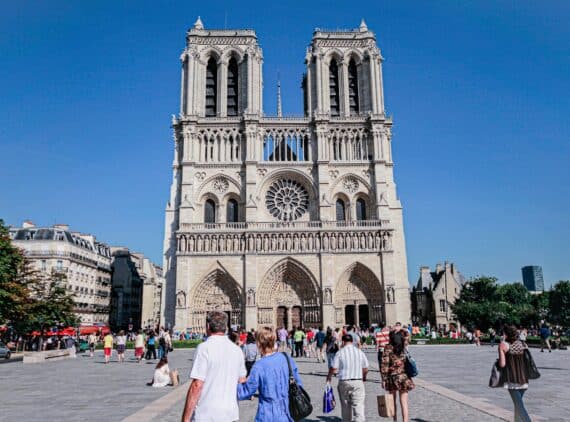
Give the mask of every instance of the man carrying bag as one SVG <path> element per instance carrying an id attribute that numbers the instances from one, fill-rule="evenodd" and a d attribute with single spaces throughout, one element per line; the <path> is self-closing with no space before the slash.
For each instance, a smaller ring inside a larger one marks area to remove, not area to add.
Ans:
<path id="1" fill-rule="evenodd" d="M 364 404 L 365 398 L 365 391 L 364 382 L 367 376 L 369 363 L 365 355 L 357 346 L 353 345 L 353 339 L 351 335 L 347 334 L 342 337 L 343 347 L 336 355 L 327 377 L 327 382 L 330 383 L 333 374 L 338 373 L 339 382 L 338 386 L 339 398 L 341 405 L 341 413 L 343 421 L 347 421 L 360 422 L 365 421 Z"/>

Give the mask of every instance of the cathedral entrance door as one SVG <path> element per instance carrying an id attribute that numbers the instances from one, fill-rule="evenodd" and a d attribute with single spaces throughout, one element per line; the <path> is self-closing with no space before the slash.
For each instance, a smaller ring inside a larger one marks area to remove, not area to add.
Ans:
<path id="1" fill-rule="evenodd" d="M 292 309 L 292 326 L 294 327 L 301 328 L 303 324 L 302 323 L 302 310 L 300 306 L 294 306 Z"/>
<path id="2" fill-rule="evenodd" d="M 348 325 L 354 325 L 355 323 L 355 305 L 346 305 L 345 308 L 345 324 Z"/>
<path id="3" fill-rule="evenodd" d="M 361 304 L 358 306 L 359 318 L 359 324 L 361 329 L 369 328 L 370 323 L 369 314 L 369 306 L 366 304 Z"/>
<path id="4" fill-rule="evenodd" d="M 277 309 L 276 328 L 283 327 L 288 328 L 287 313 L 287 307 L 283 306 L 279 306 Z"/>

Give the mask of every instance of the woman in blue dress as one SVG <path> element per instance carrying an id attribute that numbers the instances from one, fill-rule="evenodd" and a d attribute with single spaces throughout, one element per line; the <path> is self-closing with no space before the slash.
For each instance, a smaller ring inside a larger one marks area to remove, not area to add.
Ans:
<path id="1" fill-rule="evenodd" d="M 259 404 L 255 420 L 257 422 L 293 422 L 289 412 L 289 372 L 288 359 L 291 364 L 294 377 L 298 385 L 302 386 L 302 382 L 299 376 L 296 364 L 287 354 L 275 352 L 276 335 L 272 328 L 264 327 L 258 331 L 256 340 L 258 349 L 262 356 L 254 365 L 249 376 L 245 382 L 238 385 L 238 400 L 249 400 L 255 392 L 259 390 Z"/>

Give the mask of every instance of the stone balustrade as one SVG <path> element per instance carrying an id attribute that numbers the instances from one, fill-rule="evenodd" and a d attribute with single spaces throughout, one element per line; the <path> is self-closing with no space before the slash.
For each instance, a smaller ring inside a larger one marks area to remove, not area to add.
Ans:
<path id="1" fill-rule="evenodd" d="M 327 221 L 292 222 L 230 223 L 208 224 L 201 223 L 183 224 L 177 235 L 177 251 L 178 255 L 241 254 L 274 254 L 278 253 L 297 254 L 330 253 L 387 252 L 392 251 L 392 229 L 388 226 L 388 222 L 383 220 L 370 220 L 368 221 L 349 221 L 345 222 Z"/>

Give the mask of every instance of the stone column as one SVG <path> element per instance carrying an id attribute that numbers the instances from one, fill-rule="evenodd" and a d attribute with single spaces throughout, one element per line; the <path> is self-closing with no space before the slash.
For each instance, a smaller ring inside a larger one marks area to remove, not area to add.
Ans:
<path id="1" fill-rule="evenodd" d="M 349 88 L 348 77 L 348 64 L 346 60 L 342 60 L 340 63 L 341 65 L 340 69 L 341 73 L 340 77 L 341 81 L 340 99 L 340 103 L 342 106 L 340 111 L 340 115 L 349 116 L 350 114 Z"/>
<path id="2" fill-rule="evenodd" d="M 379 98 L 378 104 L 379 110 L 378 108 L 379 113 L 383 114 L 385 113 L 384 104 L 383 88 L 382 65 L 382 58 L 379 54 L 376 60 L 378 61 L 377 65 L 378 69 L 377 74 L 377 90 Z"/>
<path id="3" fill-rule="evenodd" d="M 191 115 L 196 113 L 195 103 L 196 89 L 197 78 L 195 68 L 196 70 L 198 55 L 194 52 L 188 52 L 186 56 L 186 75 L 185 84 L 186 106 L 186 114 Z"/>
<path id="4" fill-rule="evenodd" d="M 306 93 L 307 101 L 307 115 L 310 119 L 312 116 L 312 88 L 311 90 L 312 84 L 312 64 L 311 60 L 312 60 L 310 55 L 308 55 L 306 59 L 308 64 L 307 67 Z"/>
<path id="5" fill-rule="evenodd" d="M 323 92 L 322 83 L 323 75 L 321 63 L 322 58 L 320 53 L 316 53 L 316 63 L 315 63 L 317 75 L 317 81 L 316 79 L 317 87 L 316 91 L 317 97 L 317 108 L 318 112 L 322 112 L 323 108 L 323 98 L 322 100 Z"/>
<path id="6" fill-rule="evenodd" d="M 375 60 L 372 54 L 369 58 L 370 85 L 371 85 L 370 93 L 372 109 L 373 114 L 378 114 L 377 99 L 377 90 L 375 74 Z"/>
<path id="7" fill-rule="evenodd" d="M 187 76 L 187 69 L 189 60 L 187 55 L 185 51 L 180 58 L 182 64 L 181 75 L 180 108 L 180 114 L 188 114 L 187 94 L 188 90 L 187 81 L 188 81 Z"/>
<path id="8" fill-rule="evenodd" d="M 221 117 L 227 117 L 227 82 L 228 64 L 228 60 L 224 57 L 218 64 L 218 98 L 217 115 Z"/>
<path id="9" fill-rule="evenodd" d="M 292 306 L 288 307 L 287 308 L 287 330 L 291 330 L 292 328 Z"/>

